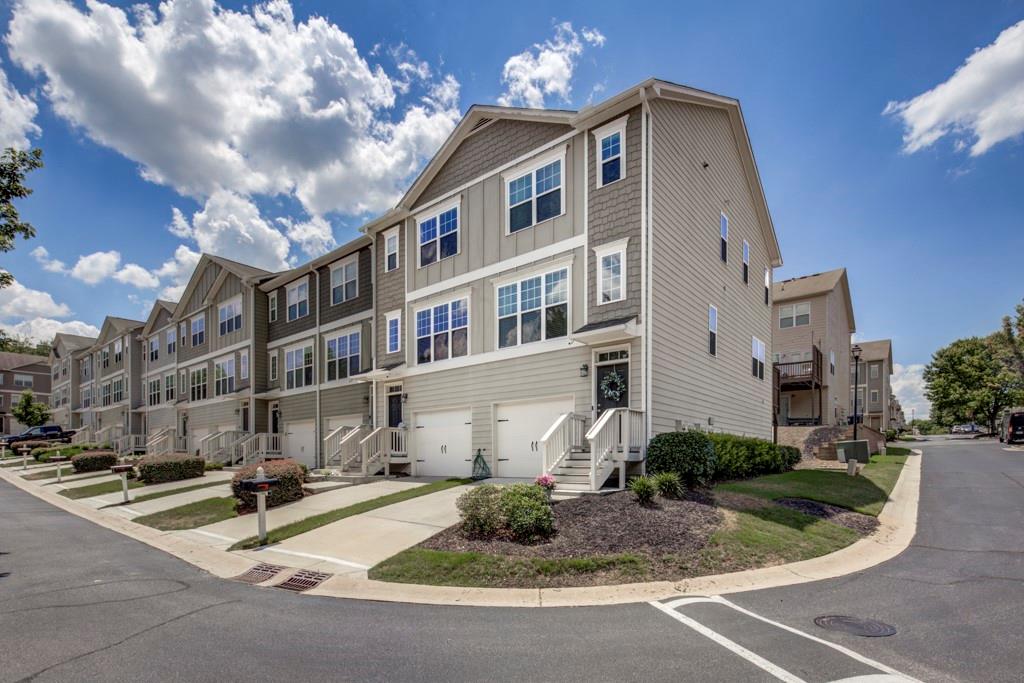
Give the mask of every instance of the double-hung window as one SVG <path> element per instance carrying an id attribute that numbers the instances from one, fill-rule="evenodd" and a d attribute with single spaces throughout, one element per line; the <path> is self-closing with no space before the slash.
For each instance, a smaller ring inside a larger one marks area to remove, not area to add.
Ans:
<path id="1" fill-rule="evenodd" d="M 104 383 L 101 387 L 101 405 L 105 407 L 111 405 L 111 383 Z"/>
<path id="2" fill-rule="evenodd" d="M 268 363 L 269 367 L 269 381 L 277 381 L 278 377 L 278 369 L 279 355 L 277 351 L 272 351 L 269 355 Z"/>
<path id="3" fill-rule="evenodd" d="M 598 260 L 597 266 L 598 282 L 598 305 L 624 300 L 626 296 L 626 243 L 621 241 L 595 249 Z"/>
<path id="4" fill-rule="evenodd" d="M 221 304 L 218 308 L 219 335 L 222 336 L 241 330 L 242 326 L 242 303 L 240 297 L 231 301 Z"/>
<path id="5" fill-rule="evenodd" d="M 194 402 L 207 399 L 207 368 L 204 366 L 190 370 L 190 400 Z"/>
<path id="6" fill-rule="evenodd" d="M 835 374 L 836 362 L 836 358 L 834 350 L 830 350 L 829 353 L 830 370 L 830 374 L 834 376 Z"/>
<path id="7" fill-rule="evenodd" d="M 278 300 L 277 291 L 273 291 L 268 296 L 268 312 L 269 322 L 276 322 L 278 318 L 278 306 L 277 304 Z"/>
<path id="8" fill-rule="evenodd" d="M 560 215 L 564 212 L 562 185 L 562 158 L 547 163 L 507 181 L 508 225 L 508 234 L 514 233 Z"/>
<path id="9" fill-rule="evenodd" d="M 239 355 L 239 379 L 244 380 L 249 379 L 249 354 L 248 350 L 242 350 Z"/>
<path id="10" fill-rule="evenodd" d="M 176 332 L 173 327 L 166 332 L 167 341 L 167 351 L 168 355 L 173 355 L 176 351 Z"/>
<path id="11" fill-rule="evenodd" d="M 149 361 L 154 362 L 158 360 L 159 356 L 159 338 L 154 338 L 149 340 Z"/>
<path id="12" fill-rule="evenodd" d="M 810 303 L 800 303 L 798 304 L 785 305 L 780 307 L 780 319 L 779 324 L 782 329 L 809 325 L 810 321 Z"/>
<path id="13" fill-rule="evenodd" d="M 728 218 L 724 213 L 720 213 L 720 257 L 723 262 L 728 262 L 728 230 L 729 232 Z"/>
<path id="14" fill-rule="evenodd" d="M 713 305 L 709 305 L 708 314 L 708 329 L 709 333 L 708 342 L 708 348 L 710 355 L 717 356 L 718 315 L 717 308 Z"/>
<path id="15" fill-rule="evenodd" d="M 764 342 L 754 336 L 752 339 L 752 375 L 760 380 L 764 380 L 764 375 L 766 351 L 766 346 Z"/>
<path id="16" fill-rule="evenodd" d="M 90 386 L 86 388 L 82 389 L 81 394 L 82 407 L 87 408 L 91 407 L 92 401 L 92 390 Z"/>
<path id="17" fill-rule="evenodd" d="M 498 314 L 498 348 L 505 348 L 538 341 L 566 336 L 568 327 L 568 269 L 564 268 L 504 285 L 497 288 Z"/>
<path id="18" fill-rule="evenodd" d="M 879 394 L 879 390 L 870 390 L 870 401 L 872 404 L 876 404 L 880 402 Z"/>
<path id="19" fill-rule="evenodd" d="M 112 385 L 113 403 L 121 402 L 124 398 L 124 378 L 120 378 L 113 380 Z"/>
<path id="20" fill-rule="evenodd" d="M 769 305 L 770 299 L 770 295 L 771 279 L 770 272 L 769 268 L 764 268 L 764 301 L 765 305 Z"/>
<path id="21" fill-rule="evenodd" d="M 744 283 L 749 283 L 749 244 L 747 240 L 743 240 L 742 247 L 742 256 L 743 260 L 742 267 L 742 278 Z"/>
<path id="22" fill-rule="evenodd" d="M 355 299 L 358 295 L 358 254 L 346 260 L 331 267 L 331 297 L 332 305 L 341 303 Z"/>
<path id="23" fill-rule="evenodd" d="M 615 182 L 625 177 L 625 170 L 626 152 L 625 148 L 626 134 L 626 123 L 629 116 L 625 116 L 593 131 L 596 142 L 596 187 L 600 188 Z"/>
<path id="24" fill-rule="evenodd" d="M 164 394 L 166 402 L 171 402 L 175 400 L 175 374 L 170 374 L 163 377 L 164 385 Z"/>
<path id="25" fill-rule="evenodd" d="M 348 377 L 357 374 L 360 369 L 360 332 L 353 333 L 328 339 L 326 343 L 326 366 L 327 380 L 331 381 Z"/>
<path id="26" fill-rule="evenodd" d="M 385 246 L 384 253 L 384 268 L 385 272 L 390 272 L 396 270 L 399 266 L 399 235 L 397 227 L 385 232 L 383 237 Z"/>
<path id="27" fill-rule="evenodd" d="M 308 279 L 300 282 L 293 283 L 287 287 L 287 321 L 291 322 L 295 320 L 309 315 L 308 290 Z"/>
<path id="28" fill-rule="evenodd" d="M 191 346 L 194 347 L 201 345 L 205 342 L 205 315 L 201 315 L 191 319 Z"/>
<path id="29" fill-rule="evenodd" d="M 148 390 L 148 405 L 152 406 L 159 405 L 162 399 L 161 384 L 160 378 L 158 378 L 149 381 Z"/>
<path id="30" fill-rule="evenodd" d="M 108 368 L 110 363 L 110 353 L 108 348 L 103 348 L 100 353 L 101 363 L 102 368 Z"/>
<path id="31" fill-rule="evenodd" d="M 455 255 L 459 252 L 459 207 L 457 203 L 439 212 L 418 220 L 417 224 L 419 244 L 419 266 L 423 267 Z"/>
<path id="32" fill-rule="evenodd" d="M 24 374 L 15 374 L 13 378 L 14 386 L 21 388 L 33 388 L 34 380 L 33 376 Z"/>
<path id="33" fill-rule="evenodd" d="M 123 358 L 123 343 L 121 339 L 119 339 L 114 341 L 114 364 L 121 363 Z"/>
<path id="34" fill-rule="evenodd" d="M 870 376 L 871 379 L 878 379 L 880 375 L 880 366 L 877 364 L 872 364 L 869 366 Z"/>
<path id="35" fill-rule="evenodd" d="M 181 322 L 179 326 L 179 334 L 178 336 L 184 346 L 188 340 L 186 335 L 187 329 L 185 322 Z"/>
<path id="36" fill-rule="evenodd" d="M 401 348 L 401 315 L 400 310 L 386 315 L 386 344 L 387 354 L 400 352 Z"/>
<path id="37" fill-rule="evenodd" d="M 286 389 L 293 389 L 312 385 L 314 381 L 313 370 L 313 345 L 308 345 L 287 350 L 285 354 L 286 374 Z"/>
<path id="38" fill-rule="evenodd" d="M 461 298 L 416 311 L 417 363 L 422 364 L 468 355 L 468 335 L 469 315 L 467 298 Z"/>
<path id="39" fill-rule="evenodd" d="M 219 360 L 214 363 L 215 396 L 220 396 L 234 393 L 235 387 L 235 362 L 233 356 L 225 359 Z"/>

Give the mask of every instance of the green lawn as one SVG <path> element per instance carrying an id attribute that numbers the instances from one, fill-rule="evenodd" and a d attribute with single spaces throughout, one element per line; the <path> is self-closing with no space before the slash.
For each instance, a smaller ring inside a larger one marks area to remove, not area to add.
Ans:
<path id="1" fill-rule="evenodd" d="M 166 490 L 158 492 L 138 495 L 132 499 L 131 503 L 137 503 L 177 494 L 220 485 L 228 484 L 230 480 L 217 480 L 175 489 Z"/>
<path id="2" fill-rule="evenodd" d="M 79 487 L 61 490 L 60 495 L 72 499 L 81 499 L 122 491 L 122 483 L 119 477 L 117 480 L 110 481 Z M 135 480 L 129 480 L 128 485 L 129 489 L 139 488 L 144 486 L 142 483 Z"/>
<path id="3" fill-rule="evenodd" d="M 892 456 L 907 456 L 911 455 L 911 449 L 906 447 L 892 446 L 887 446 L 887 455 Z"/>
<path id="4" fill-rule="evenodd" d="M 798 470 L 741 481 L 720 484 L 716 489 L 770 499 L 785 498 L 802 498 L 835 505 L 873 516 L 879 514 L 898 478 L 907 457 L 903 455 L 887 455 L 883 456 L 872 456 L 869 464 L 865 466 L 860 476 L 851 477 L 841 471 L 829 470 Z"/>
<path id="5" fill-rule="evenodd" d="M 52 469 L 36 470 L 22 477 L 28 481 L 34 481 L 52 478 L 56 478 L 57 474 L 57 468 Z M 83 476 L 71 481 L 78 481 L 95 477 L 106 476 L 110 474 L 110 470 L 91 473 L 91 476 Z M 62 477 L 67 477 L 75 473 L 70 464 L 65 463 L 63 468 Z"/>
<path id="6" fill-rule="evenodd" d="M 309 517 L 277 528 L 268 532 L 267 543 L 276 543 L 348 517 L 421 496 L 470 483 L 469 479 L 449 479 L 390 494 Z M 260 546 L 258 537 L 254 536 L 238 541 L 230 550 L 248 549 Z"/>
<path id="7" fill-rule="evenodd" d="M 190 529 L 211 524 L 238 516 L 236 509 L 236 498 L 230 497 L 206 499 L 167 510 L 134 518 L 132 521 L 161 530 L 173 530 Z"/>

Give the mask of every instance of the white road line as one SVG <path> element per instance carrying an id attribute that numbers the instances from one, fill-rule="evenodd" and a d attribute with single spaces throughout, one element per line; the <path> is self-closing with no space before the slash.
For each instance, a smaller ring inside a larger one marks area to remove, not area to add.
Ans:
<path id="1" fill-rule="evenodd" d="M 656 601 L 648 603 L 666 614 L 750 662 L 776 678 L 787 683 L 806 683 L 804 680 L 747 649 L 689 617 L 678 612 L 674 609 Z M 707 601 L 699 599 L 695 601 Z"/>
<path id="2" fill-rule="evenodd" d="M 255 552 L 271 552 L 306 558 L 319 560 L 361 570 L 369 570 L 368 566 L 331 557 L 289 550 L 273 547 L 264 547 L 256 550 Z"/>

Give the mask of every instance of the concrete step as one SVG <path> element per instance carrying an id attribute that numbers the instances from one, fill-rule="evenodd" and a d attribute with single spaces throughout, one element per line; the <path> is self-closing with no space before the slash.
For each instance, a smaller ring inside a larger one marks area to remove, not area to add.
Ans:
<path id="1" fill-rule="evenodd" d="M 304 491 L 312 495 L 340 489 L 353 485 L 351 481 L 332 481 L 327 480 L 323 481 L 316 481 L 306 482 L 303 486 Z"/>

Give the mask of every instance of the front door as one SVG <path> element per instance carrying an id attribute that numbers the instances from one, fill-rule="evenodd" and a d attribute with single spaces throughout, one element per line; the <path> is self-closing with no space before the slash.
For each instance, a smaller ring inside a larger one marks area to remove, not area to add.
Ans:
<path id="1" fill-rule="evenodd" d="M 249 414 L 250 410 L 250 405 L 248 401 L 243 401 L 241 404 L 241 431 L 248 433 L 250 430 L 250 418 Z"/>
<path id="2" fill-rule="evenodd" d="M 628 407 L 629 403 L 628 389 L 629 381 L 629 362 L 615 362 L 617 363 L 601 364 L 597 366 L 595 374 L 596 392 L 596 409 L 598 415 L 609 409 L 615 408 Z"/>
<path id="3" fill-rule="evenodd" d="M 402 423 L 402 395 L 400 394 L 388 394 L 387 400 L 388 422 L 388 427 L 399 427 Z"/>
<path id="4" fill-rule="evenodd" d="M 280 433 L 280 413 L 278 404 L 274 403 L 270 408 L 270 433 L 276 434 Z"/>

